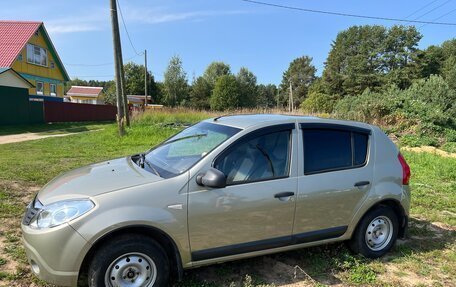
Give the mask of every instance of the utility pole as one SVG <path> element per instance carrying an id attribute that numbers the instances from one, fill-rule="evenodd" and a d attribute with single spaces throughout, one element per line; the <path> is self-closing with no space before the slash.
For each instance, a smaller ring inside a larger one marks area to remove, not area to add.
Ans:
<path id="1" fill-rule="evenodd" d="M 277 90 L 277 95 L 276 104 L 276 108 L 279 109 L 280 92 L 280 85 Z"/>
<path id="2" fill-rule="evenodd" d="M 113 46 L 114 54 L 116 89 L 117 111 L 117 118 L 119 133 L 122 137 L 125 133 L 124 120 L 125 116 L 124 103 L 122 95 L 122 87 L 120 70 L 121 60 L 121 55 L 118 47 L 120 47 L 120 37 L 118 20 L 116 0 L 110 0 L 111 18 L 112 31 L 113 39 Z"/>
<path id="3" fill-rule="evenodd" d="M 290 82 L 289 93 L 289 112 L 293 112 L 294 108 L 293 97 L 293 91 L 292 82 L 290 79 L 289 84 Z"/>
<path id="4" fill-rule="evenodd" d="M 125 78 L 123 62 L 122 58 L 122 54 L 121 53 L 120 64 L 121 84 L 123 101 L 125 114 L 126 122 L 126 124 L 129 128 L 130 126 L 130 122 L 128 102 L 128 98 L 126 92 L 126 82 Z"/>
<path id="5" fill-rule="evenodd" d="M 144 78 L 145 76 L 145 102 L 144 109 L 145 111 L 146 107 L 148 100 L 147 101 L 148 93 L 148 88 L 147 90 L 148 84 L 147 67 L 147 51 L 145 48 L 144 53 L 145 70 Z"/>

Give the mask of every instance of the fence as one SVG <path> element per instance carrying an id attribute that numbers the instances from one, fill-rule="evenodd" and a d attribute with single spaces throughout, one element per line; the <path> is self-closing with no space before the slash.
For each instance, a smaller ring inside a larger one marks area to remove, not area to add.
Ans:
<path id="1" fill-rule="evenodd" d="M 29 98 L 28 89 L 3 86 L 0 86 L 0 125 L 24 124 L 39 123 L 44 123 L 43 110 L 43 102 L 30 101 Z"/>
<path id="2" fill-rule="evenodd" d="M 117 110 L 115 106 L 105 105 L 82 104 L 78 103 L 54 102 L 44 101 L 44 122 L 69 122 L 92 121 L 112 121 L 116 119 Z"/>

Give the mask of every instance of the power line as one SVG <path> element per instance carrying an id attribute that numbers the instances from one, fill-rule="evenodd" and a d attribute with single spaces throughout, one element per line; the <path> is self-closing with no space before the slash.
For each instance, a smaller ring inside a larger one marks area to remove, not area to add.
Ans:
<path id="1" fill-rule="evenodd" d="M 456 9 L 454 9 L 450 11 L 432 20 L 433 21 L 439 20 L 440 19 L 456 11 Z M 421 28 L 427 25 L 425 24 L 422 25 L 418 28 Z"/>
<path id="2" fill-rule="evenodd" d="M 440 5 L 436 7 L 421 15 L 413 19 L 414 20 L 416 20 L 423 17 L 424 16 L 428 15 L 429 14 L 443 6 L 449 3 L 450 1 L 451 3 L 451 0 L 447 0 L 447 1 Z M 428 24 L 427 22 L 426 24 Z"/>
<path id="3" fill-rule="evenodd" d="M 115 64 L 112 62 L 109 63 L 91 64 L 85 64 L 69 63 L 65 63 L 66 66 L 74 66 L 91 67 L 106 66 L 110 66 Z M 125 61 L 128 61 L 133 59 L 141 55 L 135 55 L 129 58 L 125 59 Z"/>
<path id="4" fill-rule="evenodd" d="M 434 3 L 439 1 L 441 0 L 436 0 L 432 1 L 429 3 L 416 10 L 404 18 L 405 19 L 407 19 L 412 16 L 428 7 Z"/>
<path id="5" fill-rule="evenodd" d="M 89 78 L 104 77 L 110 77 L 114 78 L 114 75 L 92 75 L 78 76 L 74 75 L 76 76 L 72 76 L 70 77 L 75 79 L 78 78 Z"/>
<path id="6" fill-rule="evenodd" d="M 411 23 L 426 24 L 439 25 L 452 26 L 456 26 L 456 23 L 446 22 L 421 21 L 386 17 L 370 16 L 366 15 L 352 14 L 320 10 L 289 6 L 282 5 L 264 2 L 251 0 L 240 0 L 246 2 L 260 5 L 273 7 L 300 11 L 305 12 L 322 14 L 339 16 L 348 17 L 368 19 L 382 20 L 387 21 L 394 21 Z"/>
<path id="7" fill-rule="evenodd" d="M 132 41 L 129 33 L 125 22 L 124 19 L 122 11 L 119 0 L 117 0 L 117 2 L 121 18 L 124 28 L 126 32 L 126 34 L 130 44 L 134 51 L 137 56 L 144 55 L 139 53 L 138 53 Z"/>

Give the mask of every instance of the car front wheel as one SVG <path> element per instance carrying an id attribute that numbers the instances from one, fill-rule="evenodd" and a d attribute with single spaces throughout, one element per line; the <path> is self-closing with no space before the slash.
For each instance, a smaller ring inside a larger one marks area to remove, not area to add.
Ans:
<path id="1" fill-rule="evenodd" d="M 377 258 L 382 256 L 390 250 L 396 241 L 398 233 L 398 219 L 394 211 L 390 207 L 384 206 L 379 206 L 369 212 L 362 218 L 349 243 L 350 248 L 355 252 L 360 254 L 368 258 Z"/>
<path id="2" fill-rule="evenodd" d="M 88 270 L 88 282 L 90 287 L 96 287 L 105 286 L 109 287 L 124 286 L 139 286 L 143 287 L 162 286 L 167 286 L 169 271 L 169 264 L 166 254 L 159 244 L 151 239 L 136 235 L 129 234 L 117 237 L 101 247 L 95 254 Z"/>

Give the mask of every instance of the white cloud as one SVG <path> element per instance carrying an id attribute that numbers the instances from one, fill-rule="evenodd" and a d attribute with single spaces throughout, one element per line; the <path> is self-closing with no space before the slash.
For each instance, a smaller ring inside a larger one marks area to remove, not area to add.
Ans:
<path id="1" fill-rule="evenodd" d="M 138 22 L 150 24 L 157 24 L 171 22 L 190 20 L 196 20 L 200 21 L 206 18 L 212 17 L 232 15 L 237 15 L 250 13 L 249 11 L 239 10 L 222 11 L 216 10 L 199 11 L 187 12 L 166 12 L 161 9 L 140 9 L 128 7 L 128 9 L 124 9 L 124 15 L 128 22 Z"/>
<path id="2" fill-rule="evenodd" d="M 69 23 L 67 24 L 46 24 L 48 32 L 51 34 L 57 34 L 70 33 L 79 32 L 96 31 L 101 30 L 100 26 L 93 25 L 89 24 L 73 24 Z"/>
<path id="3" fill-rule="evenodd" d="M 74 16 L 70 15 L 60 18 L 54 18 L 48 19 L 44 21 L 46 28 L 50 34 L 62 34 L 69 33 L 86 32 L 103 30 L 107 27 L 109 27 L 109 10 L 98 8 L 92 8 L 90 13 L 85 13 L 78 16 Z"/>

